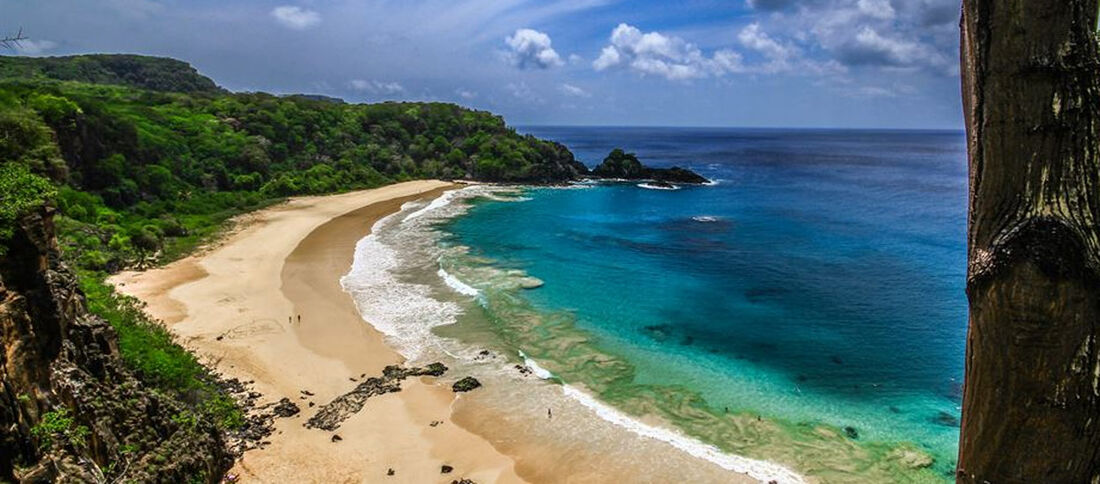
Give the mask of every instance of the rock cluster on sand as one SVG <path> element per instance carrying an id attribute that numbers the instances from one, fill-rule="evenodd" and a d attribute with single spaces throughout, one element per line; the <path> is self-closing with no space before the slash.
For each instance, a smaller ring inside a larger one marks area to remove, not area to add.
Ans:
<path id="1" fill-rule="evenodd" d="M 337 429 L 348 417 L 362 409 L 367 399 L 371 397 L 401 390 L 400 382 L 411 376 L 433 376 L 437 377 L 443 375 L 447 369 L 442 363 L 433 363 L 425 367 L 404 368 L 394 365 L 385 367 L 381 377 L 371 377 L 360 383 L 351 391 L 338 397 L 331 402 L 322 406 L 314 416 L 309 419 L 305 426 L 330 431 Z"/>
<path id="2" fill-rule="evenodd" d="M 459 380 L 452 385 L 452 389 L 454 393 L 467 392 L 473 390 L 481 386 L 481 384 L 475 377 L 468 376 L 460 380 Z"/>

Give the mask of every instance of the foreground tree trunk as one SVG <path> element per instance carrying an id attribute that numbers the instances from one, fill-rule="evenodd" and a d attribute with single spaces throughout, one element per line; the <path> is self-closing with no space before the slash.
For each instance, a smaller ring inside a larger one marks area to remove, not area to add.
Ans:
<path id="1" fill-rule="evenodd" d="M 964 0 L 962 26 L 962 80 L 970 162 L 970 206 L 967 292 L 971 305 L 957 481 L 1100 483 L 1100 247 L 1100 166 L 1098 132 L 1100 125 L 1100 92 L 1096 32 L 1099 0 Z"/>

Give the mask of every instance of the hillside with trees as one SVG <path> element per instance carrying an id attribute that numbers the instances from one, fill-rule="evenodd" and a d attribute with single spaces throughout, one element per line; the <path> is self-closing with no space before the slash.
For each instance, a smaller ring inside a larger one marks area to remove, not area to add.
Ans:
<path id="1" fill-rule="evenodd" d="M 518 134 L 497 115 L 442 103 L 345 104 L 328 98 L 227 92 L 183 62 L 150 57 L 97 55 L 50 58 L 0 58 L 0 319 L 5 329 L 0 340 L 0 425 L 12 430 L 0 439 L 0 480 L 145 480 L 156 475 L 171 481 L 216 482 L 227 468 L 233 435 L 259 439 L 270 425 L 245 416 L 226 388 L 240 388 L 217 379 L 162 326 L 147 317 L 136 300 L 116 294 L 103 280 L 107 274 L 129 267 L 145 267 L 178 258 L 218 231 L 229 217 L 297 195 L 335 193 L 419 178 L 465 179 L 502 182 L 563 183 L 588 173 L 563 145 Z"/>
<path id="2" fill-rule="evenodd" d="M 552 183 L 573 180 L 588 172 L 563 145 L 515 133 L 499 116 L 444 103 L 343 104 L 301 96 L 282 97 L 260 93 L 231 93 L 215 90 L 186 93 L 80 82 L 18 77 L 0 80 L 0 161 L 16 162 L 57 185 L 63 240 L 67 255 L 84 269 L 113 271 L 159 254 L 172 258 L 212 231 L 227 217 L 291 195 L 333 193 L 419 178 L 466 179 L 505 182 Z M 83 72 L 86 66 L 135 64 L 133 56 L 78 56 L 46 59 L 2 58 L 0 73 Z M 133 85 L 190 85 L 191 67 L 174 69 L 184 79 L 178 84 L 165 79 L 164 58 L 136 58 L 146 66 L 118 72 Z M 153 78 L 132 77 L 152 72 Z"/>
<path id="3" fill-rule="evenodd" d="M 119 85 L 151 90 L 185 92 L 216 92 L 222 90 L 212 80 L 198 73 L 196 69 L 187 63 L 175 59 L 134 55 L 100 54 L 88 55 L 34 58 L 30 57 L 0 57 L 0 78 L 33 78 Z"/>

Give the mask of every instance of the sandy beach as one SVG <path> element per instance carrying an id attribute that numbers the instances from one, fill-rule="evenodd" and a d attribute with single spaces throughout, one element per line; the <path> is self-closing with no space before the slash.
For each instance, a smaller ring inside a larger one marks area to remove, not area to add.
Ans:
<path id="1" fill-rule="evenodd" d="M 455 185 L 437 181 L 413 181 L 375 189 L 323 197 L 303 197 L 237 218 L 229 233 L 192 256 L 149 271 L 121 273 L 109 279 L 120 291 L 145 301 L 147 313 L 166 324 L 190 350 L 225 376 L 253 382 L 264 403 L 288 397 L 303 410 L 292 418 L 277 419 L 275 432 L 262 448 L 247 451 L 231 471 L 245 482 L 449 482 L 464 478 L 483 483 L 552 482 L 665 482 L 687 478 L 697 482 L 750 482 L 754 480 L 683 453 L 658 440 L 641 438 L 621 427 L 599 420 L 574 401 L 561 410 L 571 413 L 562 425 L 600 429 L 584 438 L 550 438 L 552 422 L 530 417 L 543 411 L 538 402 L 563 399 L 557 386 L 537 384 L 522 390 L 534 408 L 495 409 L 494 398 L 517 389 L 492 389 L 456 397 L 447 384 L 459 375 L 405 379 L 400 392 L 372 397 L 333 433 L 302 426 L 323 405 L 352 390 L 364 377 L 379 376 L 385 366 L 403 363 L 403 357 L 385 344 L 384 336 L 363 321 L 350 295 L 341 288 L 340 279 L 350 268 L 357 243 L 379 219 L 398 211 L 405 202 L 434 198 Z M 443 465 L 453 467 L 452 473 L 440 473 Z"/>
<path id="2" fill-rule="evenodd" d="M 368 233 L 375 220 L 398 210 L 405 201 L 437 195 L 449 185 L 439 181 L 416 181 L 334 196 L 301 198 L 239 218 L 236 229 L 207 250 L 155 270 L 122 273 L 110 279 L 119 290 L 147 302 L 147 312 L 170 327 L 182 343 L 227 376 L 251 381 L 267 402 L 289 397 L 301 406 L 304 412 L 292 418 L 278 419 L 269 446 L 247 452 L 231 472 L 250 482 L 375 482 L 387 478 L 387 469 L 395 469 L 395 482 L 448 482 L 463 477 L 479 482 L 525 482 L 514 473 L 512 460 L 496 451 L 487 441 L 449 422 L 453 393 L 428 377 L 406 380 L 402 391 L 368 399 L 366 405 L 332 433 L 302 426 L 318 407 L 351 390 L 362 375 L 378 376 L 386 365 L 401 363 L 402 358 L 383 343 L 381 335 L 362 321 L 348 295 L 341 289 L 338 278 L 350 268 L 356 241 Z M 442 465 L 453 466 L 454 472 L 441 474 Z M 302 389 L 315 395 L 300 400 Z M 343 440 L 332 442 L 334 432 Z"/>

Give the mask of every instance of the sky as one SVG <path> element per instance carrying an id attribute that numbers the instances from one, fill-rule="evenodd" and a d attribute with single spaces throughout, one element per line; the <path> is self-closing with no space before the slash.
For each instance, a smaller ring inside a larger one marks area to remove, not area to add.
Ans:
<path id="1" fill-rule="evenodd" d="M 0 0 L 0 34 L 22 30 L 30 39 L 17 48 L 17 55 L 62 55 L 84 53 L 134 53 L 173 57 L 189 62 L 223 87 L 236 91 L 324 94 L 355 102 L 404 100 L 452 102 L 501 114 L 512 125 L 712 126 L 855 128 L 962 128 L 958 58 L 959 0 L 654 0 L 650 1 L 570 0 Z"/>

